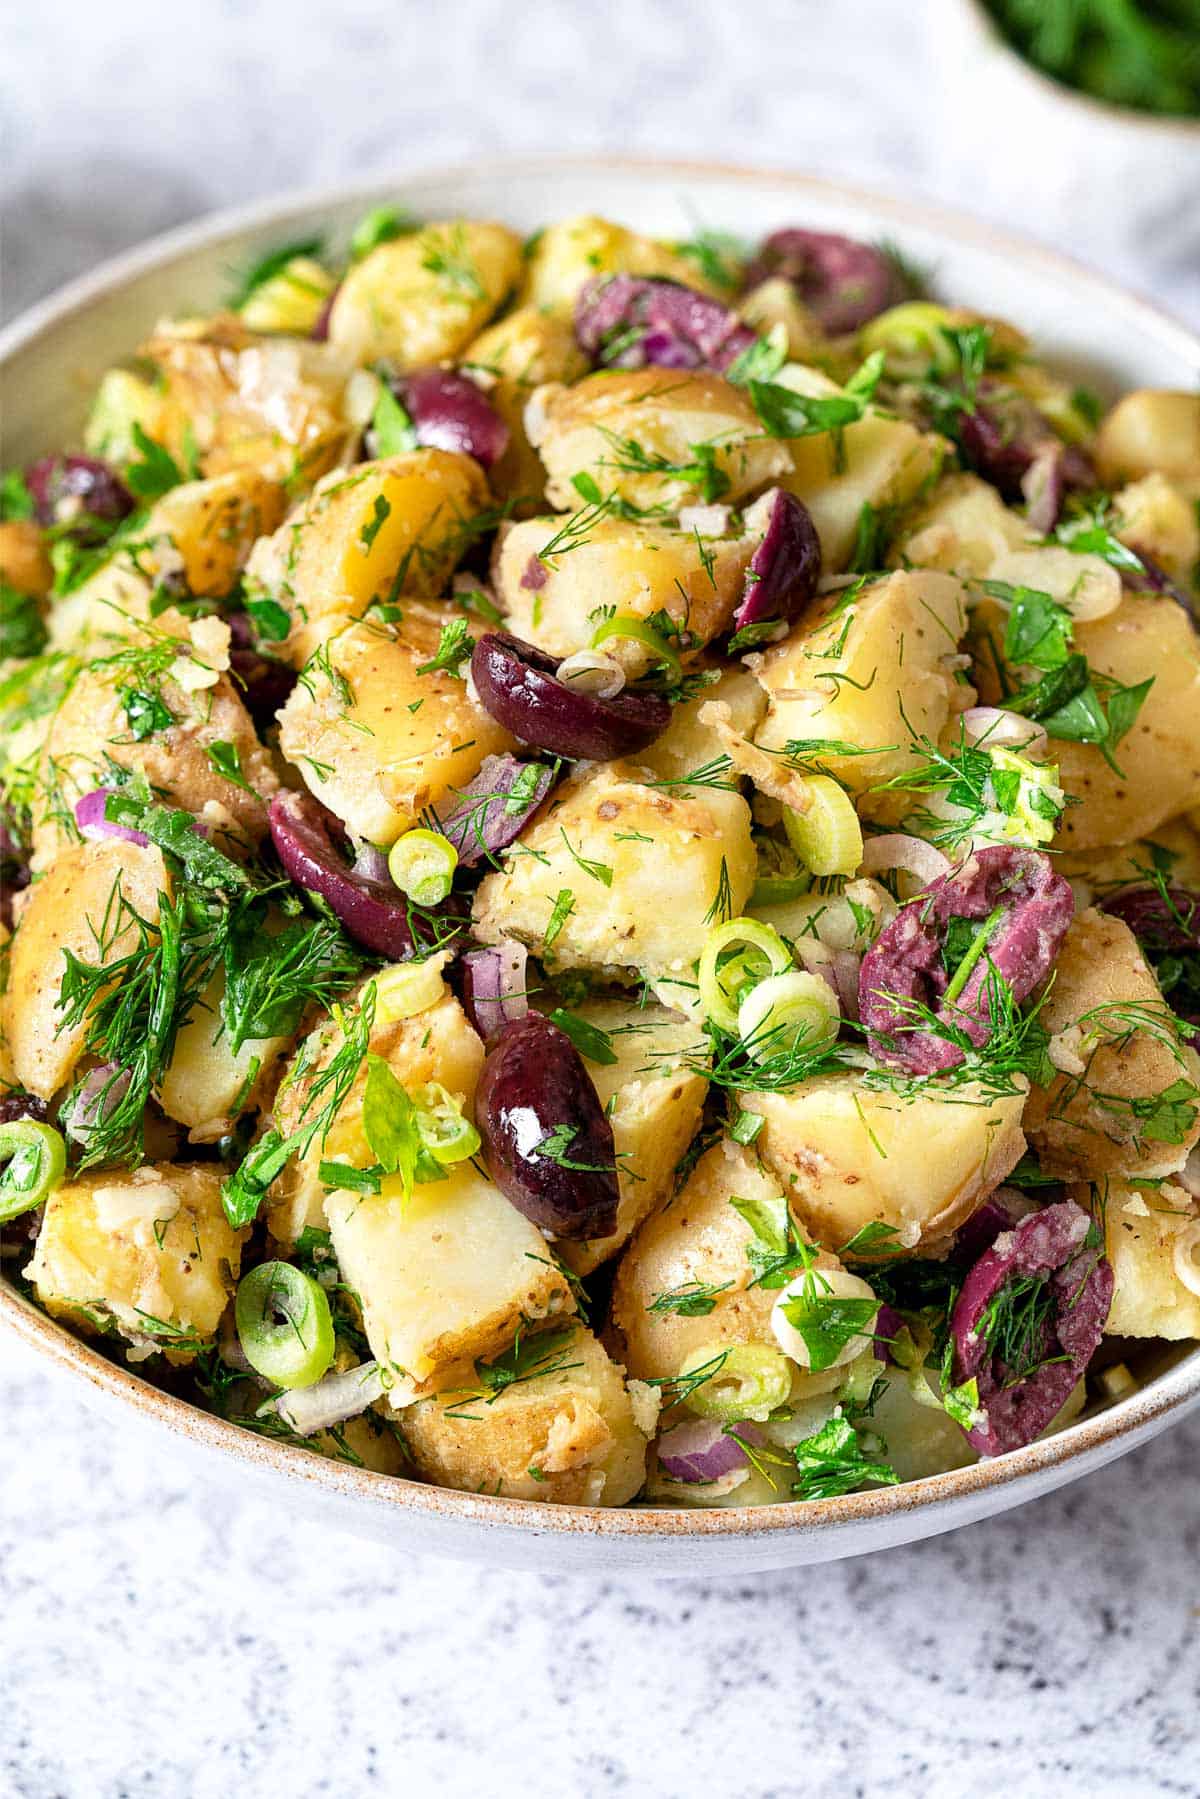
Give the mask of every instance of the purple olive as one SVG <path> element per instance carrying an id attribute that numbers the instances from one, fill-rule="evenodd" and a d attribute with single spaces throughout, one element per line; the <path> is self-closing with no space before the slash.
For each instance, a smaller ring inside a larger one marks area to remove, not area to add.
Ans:
<path id="1" fill-rule="evenodd" d="M 343 834 L 339 822 L 310 794 L 287 791 L 274 796 L 269 807 L 269 822 L 274 847 L 286 872 L 296 884 L 325 899 L 350 936 L 370 950 L 393 961 L 407 960 L 461 928 L 450 914 L 434 917 L 417 911 L 394 886 L 352 869 L 343 848 Z"/>
<path id="2" fill-rule="evenodd" d="M 227 614 L 231 632 L 230 668 L 236 685 L 247 710 L 258 727 L 265 728 L 274 722 L 275 715 L 288 699 L 297 679 L 295 671 L 286 664 L 261 652 L 256 646 L 252 626 L 244 611 Z"/>
<path id="3" fill-rule="evenodd" d="M 752 529 L 763 528 L 763 538 L 752 556 L 745 578 L 743 594 L 733 620 L 735 629 L 770 620 L 789 620 L 796 617 L 816 592 L 821 566 L 821 545 L 813 520 L 805 505 L 796 497 L 779 488 L 763 496 L 747 514 L 747 525 Z"/>
<path id="4" fill-rule="evenodd" d="M 475 1117 L 490 1175 L 518 1211 L 543 1230 L 565 1239 L 582 1240 L 610 1236 L 616 1228 L 619 1191 L 612 1129 L 580 1055 L 568 1037 L 540 1013 L 532 1012 L 502 1028 L 489 1048 L 476 1092 Z"/>
<path id="5" fill-rule="evenodd" d="M 477 384 L 464 374 L 431 366 L 388 378 L 388 386 L 408 414 L 419 445 L 474 457 L 484 468 L 489 468 L 503 456 L 510 440 L 509 428 Z M 369 434 L 368 445 L 374 451 Z"/>
<path id="6" fill-rule="evenodd" d="M 660 696 L 623 690 L 607 700 L 592 696 L 557 679 L 559 660 L 508 633 L 494 632 L 480 637 L 471 656 L 471 673 L 479 699 L 489 714 L 520 740 L 536 748 L 570 759 L 603 761 L 641 753 L 664 731 L 671 717 L 671 705 Z"/>
<path id="7" fill-rule="evenodd" d="M 1149 959 L 1157 967 L 1161 958 L 1200 957 L 1200 892 L 1179 887 L 1168 887 L 1162 892 L 1150 886 L 1125 888 L 1099 902 L 1101 909 L 1122 919 L 1136 938 Z M 1200 1012 L 1182 1010 L 1172 987 L 1164 982 L 1167 997 L 1184 1021 L 1195 1028 L 1191 1040 L 1194 1047 L 1200 1047 Z M 1185 994 L 1192 986 L 1192 981 L 1184 981 L 1182 990 Z"/>
<path id="8" fill-rule="evenodd" d="M 787 227 L 768 236 L 745 276 L 747 290 L 772 277 L 789 281 L 827 335 L 836 336 L 857 331 L 875 316 L 910 296 L 913 290 L 894 262 L 881 250 L 841 235 Z"/>
<path id="9" fill-rule="evenodd" d="M 989 377 L 979 381 L 974 407 L 958 414 L 959 443 L 965 462 L 1012 502 L 1028 501 L 1039 517 L 1029 516 L 1035 528 L 1049 530 L 1057 521 L 1066 490 L 1085 490 L 1095 485 L 1095 471 L 1086 453 L 1057 439 L 1049 422 L 1021 392 Z M 1049 516 L 1048 526 L 1038 522 Z"/>
<path id="10" fill-rule="evenodd" d="M 43 527 L 68 527 L 71 535 L 82 541 L 105 537 L 108 528 L 134 510 L 134 499 L 110 465 L 100 459 L 82 455 L 66 455 L 41 458 L 26 471 L 26 482 L 33 498 L 37 522 Z"/>
<path id="11" fill-rule="evenodd" d="M 995 1027 L 991 1012 L 992 971 L 1006 983 L 1015 1004 L 1021 1003 L 1048 973 L 1074 914 L 1072 889 L 1043 853 L 1003 845 L 980 849 L 902 909 L 863 958 L 859 987 L 860 1014 L 873 1054 L 918 1074 L 929 1074 L 959 1065 L 965 1057 L 961 1044 L 925 1028 L 913 1010 L 914 1002 L 977 1049 L 986 1045 Z M 1000 914 L 981 953 L 952 1002 L 942 1000 L 952 980 L 943 961 L 943 947 L 950 922 L 959 918 L 984 924 L 997 909 Z"/>
<path id="12" fill-rule="evenodd" d="M 719 302 L 684 285 L 669 280 L 621 275 L 592 277 L 581 290 L 575 307 L 575 333 L 580 346 L 600 365 L 634 370 L 649 366 L 680 369 L 708 368 L 722 373 L 756 341 L 756 333 Z"/>
<path id="13" fill-rule="evenodd" d="M 48 1115 L 48 1108 L 46 1102 L 25 1092 L 9 1092 L 0 1097 L 0 1124 L 6 1124 L 28 1119 L 38 1122 L 45 1122 Z"/>
<path id="14" fill-rule="evenodd" d="M 1048 1190 L 1042 1200 L 1035 1199 L 1015 1188 L 1001 1186 L 987 1196 L 972 1215 L 956 1232 L 951 1254 L 956 1261 L 974 1262 L 990 1247 L 1002 1232 L 1010 1230 L 1024 1218 L 1050 1201 L 1051 1193 L 1056 1197 L 1061 1196 L 1061 1187 Z"/>
<path id="15" fill-rule="evenodd" d="M 486 757 L 476 778 L 458 791 L 459 803 L 441 821 L 441 832 L 456 847 L 460 867 L 471 867 L 484 858 L 495 856 L 514 842 L 541 805 L 556 781 L 557 769 L 548 765 L 521 761 L 509 754 Z"/>
<path id="16" fill-rule="evenodd" d="M 13 926 L 13 903 L 16 893 L 29 886 L 31 878 L 29 853 L 4 810 L 0 807 L 0 922 L 9 930 Z"/>
<path id="17" fill-rule="evenodd" d="M 1087 1212 L 1068 1200 L 1038 1210 L 998 1236 L 967 1274 L 951 1317 L 954 1384 L 977 1381 L 979 1414 L 966 1436 L 982 1456 L 992 1456 L 1025 1446 L 1039 1436 L 1064 1405 L 1099 1344 L 1112 1301 L 1114 1271 L 1102 1253 L 1102 1235 Z"/>

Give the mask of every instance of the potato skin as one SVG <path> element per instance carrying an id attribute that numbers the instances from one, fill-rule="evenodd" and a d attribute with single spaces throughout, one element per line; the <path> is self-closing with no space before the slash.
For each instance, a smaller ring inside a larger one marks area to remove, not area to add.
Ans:
<path id="1" fill-rule="evenodd" d="M 649 1432 L 638 1423 L 649 1421 L 646 1405 L 631 1398 L 619 1369 L 588 1330 L 577 1324 L 548 1357 L 563 1366 L 509 1387 L 489 1404 L 485 1396 L 473 1401 L 468 1393 L 450 1392 L 406 1408 L 401 1421 L 406 1443 L 421 1476 L 441 1486 L 553 1503 L 622 1506 L 643 1486 Z M 531 1349 L 536 1337 L 523 1339 Z"/>
<path id="2" fill-rule="evenodd" d="M 485 330 L 463 352 L 463 367 L 488 377 L 487 397 L 509 427 L 509 446 L 489 471 L 489 483 L 500 500 L 512 503 L 513 516 L 520 517 L 540 509 L 544 498 L 545 473 L 540 459 L 529 440 L 524 421 L 525 408 L 535 388 L 550 382 L 571 383 L 587 372 L 589 365 L 575 338 L 572 319 L 536 306 L 524 306 Z"/>
<path id="3" fill-rule="evenodd" d="M 381 244 L 349 269 L 337 292 L 329 318 L 329 344 L 352 361 L 363 364 L 386 358 L 403 371 L 457 357 L 480 331 L 518 281 L 522 269 L 521 240 L 505 226 L 487 221 L 456 219 L 431 223 L 417 232 Z"/>
<path id="4" fill-rule="evenodd" d="M 755 744 L 767 750 L 782 750 L 789 740 L 832 738 L 869 752 L 856 755 L 822 754 L 822 764 L 863 801 L 863 811 L 879 817 L 894 816 L 906 801 L 906 795 L 869 795 L 868 790 L 914 766 L 913 732 L 937 740 L 949 717 L 955 685 L 946 659 L 954 656 L 966 627 L 965 598 L 961 584 L 949 574 L 901 571 L 870 583 L 851 599 L 836 591 L 809 608 L 782 643 L 764 654 L 755 672 L 769 699 L 767 715 L 755 734 Z"/>
<path id="5" fill-rule="evenodd" d="M 227 1222 L 220 1198 L 221 1171 L 211 1166 L 150 1163 L 135 1171 L 91 1171 L 57 1188 L 48 1199 L 34 1255 L 27 1272 L 41 1304 L 53 1315 L 67 1318 L 75 1328 L 91 1332 L 112 1323 L 124 1338 L 141 1346 L 161 1347 L 172 1362 L 189 1360 L 197 1348 L 212 1341 L 236 1282 L 248 1230 L 234 1231 Z"/>
<path id="6" fill-rule="evenodd" d="M 744 911 L 756 874 L 748 808 L 740 795 L 723 789 L 685 791 L 647 787 L 636 764 L 614 762 L 587 767 L 563 784 L 497 871 L 486 876 L 478 889 L 473 914 L 476 932 L 485 943 L 514 935 L 558 967 L 606 970 L 621 978 L 631 969 L 653 978 L 675 974 L 690 979 L 690 965 L 698 958 L 718 904 L 724 867 L 728 916 Z M 548 945 L 547 934 L 560 893 L 573 895 L 573 908 Z M 585 871 L 576 856 L 611 871 L 611 882 Z"/>
<path id="7" fill-rule="evenodd" d="M 477 773 L 486 756 L 513 748 L 514 740 L 468 693 L 456 671 L 418 671 L 436 655 L 444 626 L 461 615 L 454 611 L 408 604 L 398 626 L 356 622 L 333 636 L 317 661 L 310 664 L 279 714 L 280 747 L 315 795 L 358 835 L 385 849 L 428 808 L 453 807 L 459 791 Z"/>
<path id="8" fill-rule="evenodd" d="M 600 999 L 583 1002 L 574 1010 L 584 1021 L 609 1034 L 616 1062 L 610 1064 L 584 1063 L 612 1126 L 620 1190 L 617 1229 L 610 1237 L 560 1244 L 563 1261 L 583 1276 L 619 1251 L 638 1225 L 672 1193 L 678 1164 L 699 1128 L 708 1084 L 705 1074 L 696 1070 L 708 1062 L 708 1040 L 694 1024 L 663 1006 Z"/>
<path id="9" fill-rule="evenodd" d="M 160 896 L 171 888 L 161 851 L 118 840 L 83 843 L 63 850 L 47 873 L 31 887 L 11 948 L 8 990 L 3 1000 L 13 1067 L 23 1088 L 47 1101 L 68 1081 L 79 1058 L 87 1032 L 87 1019 L 67 1030 L 58 1007 L 64 968 L 63 951 L 69 949 L 84 963 L 96 964 L 101 953 L 106 961 L 130 952 L 137 944 L 137 926 L 119 913 L 119 900 L 151 925 L 157 922 Z"/>
<path id="10" fill-rule="evenodd" d="M 522 296 L 524 302 L 569 314 L 585 282 L 599 275 L 623 273 L 663 277 L 722 298 L 721 290 L 707 279 L 699 263 L 680 254 L 671 244 L 639 235 L 622 226 L 595 215 L 582 215 L 553 223 L 539 234 L 529 254 Z"/>
<path id="11" fill-rule="evenodd" d="M 1098 471 L 1106 487 L 1157 471 L 1178 482 L 1189 492 L 1200 491 L 1200 394 L 1165 390 L 1137 390 L 1122 397 L 1103 420 L 1097 435 L 1094 453 Z"/>
<path id="12" fill-rule="evenodd" d="M 563 556 L 550 554 L 545 565 L 536 560 L 561 531 L 563 519 L 539 517 L 516 525 L 500 538 L 493 562 L 493 580 L 511 632 L 559 657 L 590 647 L 606 608 L 641 619 L 662 611 L 686 631 L 696 648 L 728 629 L 742 594 L 746 570 L 761 539 L 752 535 L 698 540 L 695 533 L 662 525 L 615 518 L 602 518 Z M 603 643 L 603 652 L 621 664 L 629 679 L 636 679 L 652 665 L 652 654 L 636 640 L 614 636 Z M 543 583 L 536 588 L 523 584 L 531 565 Z"/>
<path id="13" fill-rule="evenodd" d="M 569 387 L 547 387 L 537 397 L 544 417 L 533 439 L 547 472 L 546 494 L 552 507 L 572 511 L 585 503 L 572 481 L 578 473 L 590 474 L 602 494 L 614 495 L 638 508 L 664 507 L 669 513 L 707 498 L 699 472 L 697 446 L 710 448 L 719 491 L 707 496 L 732 504 L 761 490 L 790 469 L 792 460 L 786 445 L 763 435 L 761 423 L 744 392 L 714 373 L 649 369 L 622 373 L 600 372 Z M 627 465 L 639 459 L 625 444 L 669 465 L 698 469 L 692 478 L 671 473 L 639 472 Z"/>
<path id="14" fill-rule="evenodd" d="M 254 468 L 235 468 L 212 478 L 184 483 L 170 490 L 156 503 L 146 524 L 146 535 L 151 541 L 150 561 L 163 561 L 160 539 L 181 558 L 188 591 L 195 597 L 223 598 L 233 589 L 257 538 L 275 531 L 285 513 L 285 492 L 281 483 L 269 480 Z"/>
<path id="15" fill-rule="evenodd" d="M 1023 1093 L 990 1099 L 973 1083 L 945 1093 L 931 1087 L 911 1097 L 867 1089 L 854 1073 L 815 1077 L 785 1092 L 740 1092 L 741 1107 L 764 1117 L 757 1143 L 763 1162 L 782 1186 L 809 1236 L 836 1254 L 868 1223 L 887 1224 L 896 1233 L 886 1246 L 889 1254 L 936 1251 L 1016 1165 L 1026 1146 L 1021 1124 Z"/>
<path id="16" fill-rule="evenodd" d="M 1105 1230 L 1105 1255 L 1112 1266 L 1116 1283 L 1105 1329 L 1107 1334 L 1135 1338 L 1160 1338 L 1172 1341 L 1200 1338 L 1200 1298 L 1179 1279 L 1174 1266 L 1176 1244 L 1188 1232 L 1194 1239 L 1200 1216 L 1187 1192 L 1169 1182 L 1156 1191 L 1143 1191 L 1115 1179 L 1071 1189 L 1076 1202 L 1092 1209 Z"/>
<path id="17" fill-rule="evenodd" d="M 436 449 L 420 449 L 327 475 L 273 536 L 259 542 L 248 559 L 248 588 L 274 599 L 289 613 L 292 629 L 276 651 L 298 668 L 334 631 L 361 616 L 374 600 L 395 601 L 403 595 L 432 597 L 441 593 L 469 540 L 470 523 L 489 506 L 489 491 L 481 468 L 473 458 Z"/>
<path id="18" fill-rule="evenodd" d="M 1066 1179 L 1095 1180 L 1107 1176 L 1154 1178 L 1178 1172 L 1200 1134 L 1200 1055 L 1177 1039 L 1159 985 L 1128 926 L 1120 919 L 1090 908 L 1072 921 L 1055 965 L 1053 982 L 1039 1017 L 1052 1036 L 1066 1035 L 1062 1046 L 1051 1051 L 1060 1067 L 1069 1062 L 1075 1071 L 1058 1074 L 1049 1086 L 1032 1090 L 1025 1112 L 1025 1129 L 1045 1171 Z M 1178 1143 L 1157 1141 L 1147 1135 L 1129 1103 L 1153 1098 L 1181 1080 L 1192 1086 L 1194 1119 Z"/>

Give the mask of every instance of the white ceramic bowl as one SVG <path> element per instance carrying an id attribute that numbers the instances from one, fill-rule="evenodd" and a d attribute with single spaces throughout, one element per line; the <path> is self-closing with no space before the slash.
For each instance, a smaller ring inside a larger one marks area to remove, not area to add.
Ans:
<path id="1" fill-rule="evenodd" d="M 4 467 L 68 442 L 77 434 L 91 386 L 109 363 L 128 353 L 163 313 L 212 307 L 223 293 L 229 269 L 289 237 L 321 229 L 342 240 L 367 206 L 393 199 L 419 216 L 493 215 L 524 231 L 573 212 L 600 211 L 644 230 L 682 238 L 701 225 L 752 237 L 790 221 L 898 242 L 909 256 L 932 268 L 937 289 L 957 301 L 1013 318 L 1051 357 L 1108 393 L 1127 385 L 1193 385 L 1200 362 L 1200 340 L 1156 310 L 1060 257 L 954 217 L 800 177 L 698 165 L 533 159 L 486 165 L 278 201 L 183 228 L 109 264 L 32 310 L 0 336 L 4 391 Z M 1014 1506 L 1100 1467 L 1200 1404 L 1200 1348 L 1149 1346 L 1136 1393 L 1050 1439 L 994 1461 L 905 1485 L 826 1502 L 709 1511 L 556 1507 L 456 1493 L 360 1471 L 252 1436 L 154 1388 L 54 1323 L 0 1281 L 0 1322 L 33 1349 L 46 1369 L 109 1410 L 122 1425 L 156 1432 L 155 1454 L 176 1446 L 210 1482 L 265 1488 L 274 1504 L 402 1546 L 540 1569 L 718 1575 L 828 1560 L 925 1537 Z"/>

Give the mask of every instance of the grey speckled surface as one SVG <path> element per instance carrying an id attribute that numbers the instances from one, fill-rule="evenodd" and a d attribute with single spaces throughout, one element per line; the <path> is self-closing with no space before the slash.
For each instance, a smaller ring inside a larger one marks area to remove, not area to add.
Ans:
<path id="1" fill-rule="evenodd" d="M 72 1402 L 6 1341 L 0 1343 L 1 1795 L 34 1799 L 213 1799 L 229 1793 L 656 1794 L 715 1792 L 820 1799 L 912 1789 L 924 1795 L 1185 1795 L 1200 1792 L 1200 1507 L 1196 1499 L 1200 1425 L 1196 1421 L 1067 1492 L 958 1535 L 860 1561 L 725 1585 L 588 1583 L 412 1560 L 286 1519 L 253 1498 L 231 1505 L 191 1491 L 170 1463 Z M 925 56 L 938 6 L 760 0 L 732 9 L 667 0 L 613 0 L 609 6 L 462 0 L 452 9 L 364 0 L 216 0 L 192 11 L 128 1 L 40 0 L 5 22 L 5 307 L 8 312 L 106 253 L 197 212 L 287 186 L 507 149 L 620 147 L 791 164 L 968 203 L 978 194 L 969 145 L 945 135 Z M 1196 218 L 1162 240 L 1131 210 L 1128 239 L 1104 259 L 1200 317 Z M 988 202 L 996 215 L 1039 221 L 1019 157 L 1009 192 Z M 1067 247 L 1088 251 L 1084 220 Z M 449 47 L 434 15 L 453 19 Z"/>

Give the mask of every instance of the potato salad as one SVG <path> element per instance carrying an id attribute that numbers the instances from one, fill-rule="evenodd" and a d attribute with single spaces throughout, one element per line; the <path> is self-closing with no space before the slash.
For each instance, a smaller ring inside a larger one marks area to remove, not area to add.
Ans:
<path id="1" fill-rule="evenodd" d="M 528 240 L 491 220 L 416 221 L 386 206 L 362 218 L 348 245 L 290 243 L 241 273 L 219 309 L 163 320 L 101 379 L 79 440 L 3 477 L 0 537 L 0 779 L 5 977 L 0 1013 L 0 1241 L 5 1279 L 116 1362 L 245 1430 L 392 1478 L 563 1505 L 747 1506 L 830 1499 L 1003 1456 L 1132 1390 L 1145 1342 L 1200 1339 L 1200 392 L 1132 391 L 1113 404 L 1053 372 L 1014 323 L 957 306 L 891 249 L 795 224 L 752 244 L 719 234 L 659 242 L 597 216 L 554 222 Z"/>

